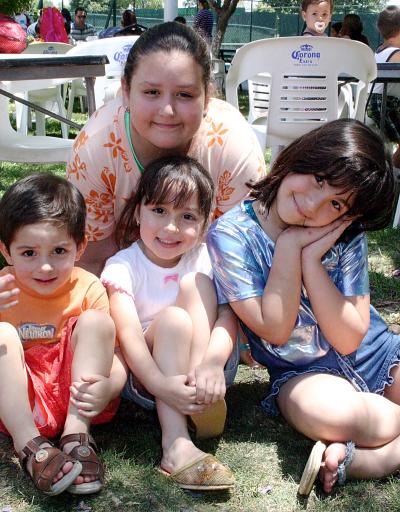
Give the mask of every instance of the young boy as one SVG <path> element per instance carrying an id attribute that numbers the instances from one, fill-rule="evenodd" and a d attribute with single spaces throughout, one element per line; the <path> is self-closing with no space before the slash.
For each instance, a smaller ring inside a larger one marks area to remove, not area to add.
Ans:
<path id="1" fill-rule="evenodd" d="M 383 10 L 379 15 L 377 25 L 379 31 L 383 38 L 383 44 L 376 49 L 375 57 L 377 63 L 400 63 L 400 7 L 392 5 Z M 390 141 L 394 142 L 397 146 L 396 150 L 393 155 L 393 163 L 395 167 L 400 168 L 400 83 L 389 83 L 387 87 L 387 95 L 386 112 L 384 128 L 385 134 Z M 383 84 L 375 84 L 373 90 L 369 112 L 369 116 L 375 121 L 378 126 L 380 125 Z"/>
<path id="2" fill-rule="evenodd" d="M 306 27 L 303 33 L 304 36 L 328 36 L 325 32 L 331 20 L 333 8 L 333 0 L 303 0 L 301 7 L 301 14 L 306 26 Z"/>
<path id="3" fill-rule="evenodd" d="M 86 209 L 84 199 L 78 190 L 64 179 L 49 174 L 34 174 L 19 181 L 9 188 L 0 201 L 0 250 L 10 266 L 0 270 L 0 431 L 10 434 L 22 466 L 32 479 L 36 487 L 46 494 L 55 495 L 67 490 L 74 494 L 88 494 L 99 491 L 103 485 L 104 468 L 94 452 L 95 444 L 89 433 L 90 423 L 98 423 L 110 420 L 118 408 L 118 395 L 124 383 L 123 368 L 114 354 L 115 332 L 114 324 L 108 314 L 109 305 L 105 289 L 95 276 L 73 265 L 78 261 L 86 246 L 85 231 Z M 61 432 L 60 449 L 54 447 L 46 438 L 55 436 Z M 114 360 L 113 375 L 120 378 L 109 377 Z"/>

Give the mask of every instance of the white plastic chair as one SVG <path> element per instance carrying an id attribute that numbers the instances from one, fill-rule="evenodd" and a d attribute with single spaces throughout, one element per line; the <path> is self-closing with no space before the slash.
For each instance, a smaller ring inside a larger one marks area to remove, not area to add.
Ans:
<path id="1" fill-rule="evenodd" d="M 338 75 L 347 75 L 358 79 L 352 112 L 354 118 L 363 120 L 367 95 L 368 84 L 376 77 L 377 70 L 373 52 L 368 46 L 352 40 L 333 38 L 282 37 L 255 41 L 247 44 L 237 50 L 226 78 L 226 100 L 238 108 L 237 87 L 243 82 L 261 74 L 270 74 L 270 93 L 268 115 L 259 126 L 263 129 L 262 148 L 266 147 L 268 134 L 268 146 L 272 147 L 273 158 L 279 147 L 287 145 L 296 138 L 328 121 L 338 118 Z"/>
<path id="2" fill-rule="evenodd" d="M 4 96 L 0 94 L 0 161 L 7 161 L 21 163 L 47 163 L 68 162 L 74 140 L 69 139 L 43 136 L 28 136 L 14 130 L 11 125 L 8 112 L 9 100 Z"/>
<path id="3" fill-rule="evenodd" d="M 61 116 L 66 117 L 64 101 L 62 94 L 61 85 L 48 85 L 50 86 L 39 90 L 32 90 L 22 95 L 31 102 L 43 107 L 50 103 L 57 103 L 58 112 Z M 22 53 L 27 54 L 41 54 L 46 55 L 65 54 L 74 46 L 64 43 L 39 42 L 30 44 Z M 28 107 L 18 105 L 16 109 L 17 121 L 17 126 L 20 131 L 26 135 L 27 129 L 29 114 Z M 36 110 L 36 135 L 45 135 L 45 115 Z M 61 123 L 62 136 L 68 139 L 68 127 L 65 123 Z"/>
<path id="4" fill-rule="evenodd" d="M 125 36 L 101 39 L 81 43 L 69 50 L 68 55 L 107 55 L 109 62 L 105 67 L 106 72 L 105 76 L 96 78 L 95 87 L 95 96 L 97 108 L 115 97 L 118 93 L 120 86 L 120 78 L 122 77 L 126 60 L 129 52 L 134 43 L 141 36 Z M 75 88 L 71 88 L 68 103 L 68 117 L 72 112 L 73 104 L 77 87 L 81 87 L 81 84 L 77 84 Z"/>
<path id="5" fill-rule="evenodd" d="M 211 67 L 213 79 L 217 89 L 222 95 L 225 91 L 225 79 L 226 75 L 225 68 L 225 63 L 222 59 L 218 59 L 212 58 L 211 63 Z"/>

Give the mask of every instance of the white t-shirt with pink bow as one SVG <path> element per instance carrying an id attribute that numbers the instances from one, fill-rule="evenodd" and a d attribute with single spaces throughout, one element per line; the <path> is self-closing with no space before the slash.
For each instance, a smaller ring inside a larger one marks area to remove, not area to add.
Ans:
<path id="1" fill-rule="evenodd" d="M 180 279 L 186 274 L 192 272 L 204 273 L 212 279 L 212 269 L 206 245 L 202 243 L 183 255 L 177 265 L 171 268 L 160 267 L 147 258 L 136 241 L 129 248 L 118 251 L 115 255 L 108 259 L 101 275 L 101 281 L 107 288 L 116 290 L 122 293 L 126 293 L 133 298 L 139 319 L 144 330 L 148 327 L 158 313 L 167 307 L 175 304 L 179 289 Z"/>

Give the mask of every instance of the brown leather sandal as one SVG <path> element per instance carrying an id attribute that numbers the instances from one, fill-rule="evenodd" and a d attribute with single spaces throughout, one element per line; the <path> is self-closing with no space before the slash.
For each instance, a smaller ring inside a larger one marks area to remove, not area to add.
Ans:
<path id="1" fill-rule="evenodd" d="M 82 468 L 82 464 L 69 455 L 56 448 L 46 438 L 38 436 L 30 440 L 18 455 L 22 467 L 32 480 L 36 488 L 48 495 L 58 495 L 68 488 L 81 472 Z M 65 474 L 63 478 L 54 483 L 52 482 L 66 462 L 72 462 L 73 466 L 69 472 Z M 31 461 L 32 465 L 32 475 L 27 468 L 27 464 Z M 45 443 L 49 443 L 52 447 L 40 447 Z"/>
<path id="2" fill-rule="evenodd" d="M 79 442 L 79 446 L 77 446 L 70 451 L 70 456 L 82 464 L 82 471 L 80 472 L 80 476 L 92 475 L 98 478 L 94 481 L 88 482 L 84 482 L 80 484 L 74 484 L 69 486 L 67 490 L 72 494 L 77 494 L 81 495 L 86 494 L 90 494 L 98 492 L 102 489 L 104 482 L 104 466 L 98 458 L 94 450 L 97 449 L 95 441 L 89 434 L 83 433 L 78 433 L 74 434 L 71 434 L 61 437 L 59 445 L 62 450 L 66 444 L 72 442 Z"/>

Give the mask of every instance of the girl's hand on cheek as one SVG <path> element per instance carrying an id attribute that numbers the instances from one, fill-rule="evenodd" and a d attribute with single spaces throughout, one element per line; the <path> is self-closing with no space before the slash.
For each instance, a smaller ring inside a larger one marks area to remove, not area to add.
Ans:
<path id="1" fill-rule="evenodd" d="M 303 263 L 309 260 L 317 260 L 320 262 L 323 256 L 335 243 L 340 237 L 348 226 L 351 224 L 352 220 L 344 220 L 340 219 L 324 227 L 330 229 L 322 237 L 314 241 L 308 245 L 303 248 L 302 253 L 302 259 Z"/>
<path id="2" fill-rule="evenodd" d="M 339 219 L 325 226 L 321 227 L 295 226 L 291 226 L 286 229 L 279 235 L 278 240 L 282 241 L 285 240 L 291 248 L 296 247 L 300 250 L 324 237 L 334 229 L 338 227 L 343 223 L 343 219 Z"/>

